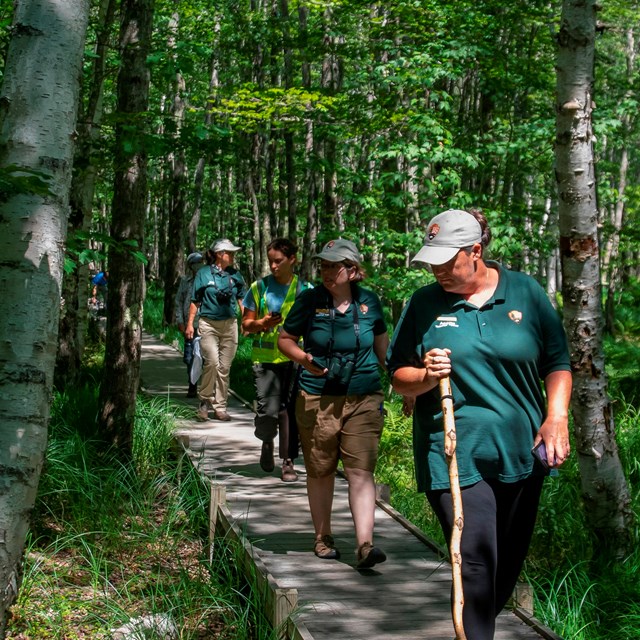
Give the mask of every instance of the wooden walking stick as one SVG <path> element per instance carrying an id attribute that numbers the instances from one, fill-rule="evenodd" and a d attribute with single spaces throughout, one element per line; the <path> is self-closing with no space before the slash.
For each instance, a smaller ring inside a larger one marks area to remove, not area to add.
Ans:
<path id="1" fill-rule="evenodd" d="M 453 509 L 453 524 L 449 549 L 452 567 L 453 589 L 453 622 L 457 640 L 466 640 L 463 624 L 463 616 L 464 598 L 462 582 L 462 569 L 461 540 L 464 523 L 462 502 L 456 454 L 456 432 L 452 391 L 449 377 L 441 378 L 439 383 L 444 429 L 444 450 L 448 467 Z"/>

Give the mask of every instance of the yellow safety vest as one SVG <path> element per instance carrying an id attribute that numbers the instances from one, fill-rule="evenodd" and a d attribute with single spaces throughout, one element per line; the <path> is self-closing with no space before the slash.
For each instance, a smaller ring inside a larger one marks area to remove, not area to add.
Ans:
<path id="1" fill-rule="evenodd" d="M 294 275 L 284 300 L 281 310 L 282 318 L 280 323 L 268 331 L 255 335 L 253 339 L 252 354 L 252 361 L 255 363 L 278 363 L 289 362 L 288 358 L 279 351 L 277 345 L 278 337 L 283 323 L 295 300 L 297 293 L 298 281 L 298 277 Z M 266 297 L 267 289 L 263 284 L 263 291 L 259 291 L 258 284 L 259 280 L 251 284 L 251 290 L 256 308 L 256 318 L 259 319 L 267 315 Z"/>

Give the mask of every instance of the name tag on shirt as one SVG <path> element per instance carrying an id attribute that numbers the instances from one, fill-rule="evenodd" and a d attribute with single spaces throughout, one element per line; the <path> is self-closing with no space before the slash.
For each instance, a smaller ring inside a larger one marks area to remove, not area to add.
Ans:
<path id="1" fill-rule="evenodd" d="M 436 320 L 435 328 L 439 328 L 450 327 L 459 328 L 457 316 L 439 316 Z"/>

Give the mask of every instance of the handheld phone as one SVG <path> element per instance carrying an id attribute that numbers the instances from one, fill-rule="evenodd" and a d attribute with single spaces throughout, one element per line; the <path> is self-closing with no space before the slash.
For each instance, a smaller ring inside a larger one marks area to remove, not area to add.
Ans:
<path id="1" fill-rule="evenodd" d="M 282 317 L 282 316 L 281 312 L 271 312 L 271 317 L 275 319 L 281 319 Z"/>
<path id="2" fill-rule="evenodd" d="M 315 375 L 323 375 L 325 372 L 325 368 L 320 365 L 316 362 L 312 360 L 313 361 L 311 361 L 307 363 L 307 367 L 311 369 L 311 373 Z"/>
<path id="3" fill-rule="evenodd" d="M 550 469 L 548 461 L 546 447 L 544 441 L 540 441 L 531 451 L 532 455 L 539 461 L 546 470 Z"/>

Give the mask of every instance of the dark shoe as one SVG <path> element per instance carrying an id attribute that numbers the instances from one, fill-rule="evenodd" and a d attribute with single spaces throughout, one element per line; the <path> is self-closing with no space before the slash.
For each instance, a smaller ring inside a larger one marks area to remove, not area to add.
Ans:
<path id="1" fill-rule="evenodd" d="M 210 420 L 208 415 L 210 408 L 208 401 L 201 401 L 199 407 L 197 411 L 196 419 L 204 422 Z"/>
<path id="2" fill-rule="evenodd" d="M 224 410 L 222 410 L 216 409 L 214 413 L 216 418 L 217 419 L 221 421 L 229 421 L 232 419 L 231 418 L 228 413 Z"/>
<path id="3" fill-rule="evenodd" d="M 264 441 L 262 445 L 260 459 L 260 465 L 262 470 L 269 473 L 273 471 L 275 467 L 274 458 L 274 447 L 272 439 L 271 441 Z"/>
<path id="4" fill-rule="evenodd" d="M 197 397 L 197 385 L 193 384 L 189 384 L 188 390 L 186 396 L 188 398 L 193 398 Z"/>
<path id="5" fill-rule="evenodd" d="M 294 468 L 293 461 L 289 459 L 285 459 L 282 464 L 281 474 L 281 478 L 283 482 L 294 482 L 298 480 L 298 475 Z"/>
<path id="6" fill-rule="evenodd" d="M 328 534 L 316 539 L 314 545 L 314 552 L 317 557 L 323 559 L 337 559 L 341 556 L 338 550 L 334 545 L 334 540 L 332 536 Z"/>
<path id="7" fill-rule="evenodd" d="M 386 559 L 386 554 L 380 549 L 374 546 L 369 542 L 364 542 L 357 550 L 357 563 L 356 567 L 359 569 L 371 568 L 376 564 L 384 562 Z"/>

